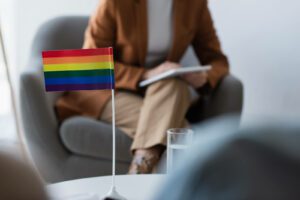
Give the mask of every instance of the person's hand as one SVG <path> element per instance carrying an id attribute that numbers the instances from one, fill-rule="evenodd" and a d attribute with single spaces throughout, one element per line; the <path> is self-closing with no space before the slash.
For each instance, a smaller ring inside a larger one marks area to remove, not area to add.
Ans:
<path id="1" fill-rule="evenodd" d="M 143 77 L 143 80 L 145 80 L 155 76 L 164 72 L 172 69 L 176 69 L 180 67 L 181 67 L 181 65 L 177 63 L 167 61 L 163 63 L 152 69 L 146 71 Z"/>
<path id="2" fill-rule="evenodd" d="M 195 88 L 199 88 L 203 86 L 207 83 L 207 78 L 208 76 L 206 72 L 196 72 L 194 73 L 188 73 L 181 76 L 183 80 L 184 80 L 190 85 Z"/>

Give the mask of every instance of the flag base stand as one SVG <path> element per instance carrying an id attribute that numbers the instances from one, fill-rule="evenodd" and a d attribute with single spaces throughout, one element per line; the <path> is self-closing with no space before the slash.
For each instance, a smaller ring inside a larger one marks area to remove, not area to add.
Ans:
<path id="1" fill-rule="evenodd" d="M 113 88 L 112 90 L 112 131 L 113 135 L 112 156 L 112 185 L 110 190 L 107 195 L 103 197 L 103 200 L 127 200 L 127 199 L 119 194 L 116 189 L 115 178 L 115 172 L 116 154 L 116 140 L 115 123 L 115 92 Z"/>
<path id="2" fill-rule="evenodd" d="M 115 187 L 113 186 L 105 197 L 103 197 L 103 200 L 127 200 L 126 198 L 122 196 L 117 192 Z"/>

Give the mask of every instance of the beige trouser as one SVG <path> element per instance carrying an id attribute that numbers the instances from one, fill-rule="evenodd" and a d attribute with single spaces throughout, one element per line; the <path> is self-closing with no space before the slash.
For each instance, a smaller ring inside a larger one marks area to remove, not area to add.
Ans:
<path id="1" fill-rule="evenodd" d="M 191 102 L 191 99 L 187 84 L 179 79 L 172 78 L 172 79 L 163 80 L 150 85 L 147 89 L 144 98 L 140 96 L 127 92 L 118 92 L 115 98 L 116 120 L 116 126 L 127 134 L 133 139 L 133 143 L 131 149 L 132 150 L 143 148 L 148 148 L 159 144 L 166 145 L 166 131 L 170 128 L 180 128 L 184 127 L 188 124 L 185 119 L 185 115 Z M 111 100 L 105 107 L 100 119 L 101 120 L 111 123 L 112 119 Z"/>

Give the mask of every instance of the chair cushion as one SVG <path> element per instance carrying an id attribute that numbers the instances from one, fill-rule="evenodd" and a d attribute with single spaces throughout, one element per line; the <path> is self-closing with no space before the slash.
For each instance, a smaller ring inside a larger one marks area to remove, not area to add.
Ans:
<path id="1" fill-rule="evenodd" d="M 60 128 L 60 135 L 63 143 L 68 150 L 75 154 L 86 156 L 89 156 L 101 159 L 107 159 L 111 160 L 112 156 L 112 130 L 111 125 L 106 123 L 89 118 L 85 117 L 73 117 L 64 121 Z M 130 148 L 132 141 L 127 135 L 118 129 L 116 129 L 116 161 L 131 162 Z"/>

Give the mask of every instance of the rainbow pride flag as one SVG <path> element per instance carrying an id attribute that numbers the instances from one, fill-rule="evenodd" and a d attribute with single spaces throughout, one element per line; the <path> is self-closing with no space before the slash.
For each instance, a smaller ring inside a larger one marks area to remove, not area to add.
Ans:
<path id="1" fill-rule="evenodd" d="M 110 48 L 88 49 L 68 50 L 46 51 L 42 51 L 43 63 L 44 74 L 45 80 L 45 85 L 46 91 L 62 91 L 85 90 L 92 90 L 115 89 L 114 75 L 113 49 L 109 47 Z"/>

